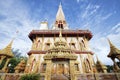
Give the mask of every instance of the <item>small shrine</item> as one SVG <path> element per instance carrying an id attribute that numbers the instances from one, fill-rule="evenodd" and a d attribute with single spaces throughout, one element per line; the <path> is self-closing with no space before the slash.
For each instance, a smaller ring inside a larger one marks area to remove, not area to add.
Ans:
<path id="1" fill-rule="evenodd" d="M 120 72 L 120 69 L 115 60 L 116 59 L 118 59 L 120 63 L 120 50 L 113 45 L 109 39 L 108 40 L 110 47 L 110 51 L 108 55 L 108 57 L 112 59 L 113 63 L 113 68 L 114 72 Z"/>
<path id="2" fill-rule="evenodd" d="M 8 63 L 10 60 L 10 59 L 14 57 L 14 55 L 12 51 L 12 47 L 13 39 L 6 47 L 0 50 L 0 62 L 1 68 L 1 72 L 8 72 L 8 66 L 7 68 Z M 4 61 L 5 63 L 4 65 L 3 63 Z M 3 64 L 3 66 L 1 65 Z"/>

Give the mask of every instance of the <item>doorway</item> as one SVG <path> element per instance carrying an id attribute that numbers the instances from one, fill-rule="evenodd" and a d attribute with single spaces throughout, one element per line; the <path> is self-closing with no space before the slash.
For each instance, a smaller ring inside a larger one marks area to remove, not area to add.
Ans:
<path id="1" fill-rule="evenodd" d="M 70 72 L 69 68 L 70 70 L 69 65 L 69 60 L 65 60 L 64 59 L 60 60 L 53 60 L 52 63 L 52 73 L 51 77 L 52 79 L 50 80 L 70 80 Z"/>

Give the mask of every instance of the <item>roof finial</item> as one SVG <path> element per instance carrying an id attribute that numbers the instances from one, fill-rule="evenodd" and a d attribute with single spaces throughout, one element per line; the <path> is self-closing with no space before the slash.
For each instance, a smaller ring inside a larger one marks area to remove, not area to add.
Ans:
<path id="1" fill-rule="evenodd" d="M 60 27 L 60 29 L 59 36 L 61 40 L 62 37 L 62 31 Z"/>
<path id="2" fill-rule="evenodd" d="M 4 49 L 0 50 L 0 54 L 2 54 L 8 56 L 13 57 L 14 55 L 12 51 L 12 46 L 14 38 L 12 40 Z"/>
<path id="3" fill-rule="evenodd" d="M 60 1 L 59 7 L 62 7 L 62 5 Z"/>
<path id="4" fill-rule="evenodd" d="M 108 37 L 107 39 L 109 43 L 110 47 L 114 46 L 113 45 L 109 39 Z"/>
<path id="5" fill-rule="evenodd" d="M 57 14 L 56 15 L 56 20 L 60 20 L 65 21 L 65 17 L 63 12 L 61 3 L 60 3 Z"/>
<path id="6" fill-rule="evenodd" d="M 116 58 L 116 56 L 120 55 L 120 50 L 114 46 L 110 40 L 108 38 L 108 40 L 110 47 L 110 51 L 108 55 L 108 57 L 115 58 Z"/>
<path id="7" fill-rule="evenodd" d="M 98 62 L 99 60 L 97 54 L 96 53 L 96 58 Z"/>

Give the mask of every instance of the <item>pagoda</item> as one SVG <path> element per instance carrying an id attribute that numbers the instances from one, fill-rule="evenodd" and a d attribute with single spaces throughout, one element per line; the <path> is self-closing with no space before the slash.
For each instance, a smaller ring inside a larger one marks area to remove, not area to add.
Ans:
<path id="1" fill-rule="evenodd" d="M 120 69 L 116 61 L 114 60 L 117 59 L 118 59 L 120 63 L 120 50 L 114 46 L 110 40 L 108 38 L 108 40 L 110 47 L 110 51 L 108 55 L 109 59 L 110 57 L 113 62 L 113 68 L 114 72 L 120 72 Z"/>
<path id="2" fill-rule="evenodd" d="M 12 43 L 13 43 L 13 40 L 6 47 L 0 50 L 0 68 L 1 68 L 0 72 L 8 72 L 8 68 L 7 68 L 8 63 L 10 61 L 10 59 L 14 57 L 14 55 L 12 51 Z M 2 65 L 4 65 L 2 66 Z M 5 62 L 5 63 L 4 62 Z M 3 63 L 4 63 L 4 64 Z"/>
<path id="3" fill-rule="evenodd" d="M 40 29 L 38 30 L 32 30 L 29 34 L 29 38 L 30 38 L 32 42 L 32 46 L 30 51 L 28 53 L 29 56 L 26 67 L 24 72 L 27 73 L 40 73 L 43 79 L 46 80 L 77 80 L 77 76 L 78 74 L 87 73 L 94 73 L 93 66 L 95 66 L 93 59 L 93 54 L 90 50 L 89 45 L 89 41 L 92 37 L 92 33 L 88 30 L 73 30 L 69 29 L 69 27 L 65 18 L 64 11 L 63 13 L 62 5 L 60 4 L 56 15 L 56 19 L 53 26 L 52 25 L 52 29 L 49 29 L 47 21 L 41 22 Z"/>

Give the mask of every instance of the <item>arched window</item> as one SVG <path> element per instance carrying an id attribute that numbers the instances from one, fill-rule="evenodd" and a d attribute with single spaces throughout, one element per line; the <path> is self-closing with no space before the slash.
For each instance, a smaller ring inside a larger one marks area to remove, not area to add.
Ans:
<path id="1" fill-rule="evenodd" d="M 79 71 L 78 63 L 77 65 L 75 62 L 75 71 Z"/>
<path id="2" fill-rule="evenodd" d="M 49 38 L 45 44 L 44 50 L 48 50 L 50 48 L 51 42 Z"/>
<path id="3" fill-rule="evenodd" d="M 88 74 L 91 70 L 91 68 L 90 63 L 88 59 L 85 59 L 84 63 L 85 65 L 85 70 Z"/>
<path id="4" fill-rule="evenodd" d="M 44 50 L 48 50 L 50 47 L 50 43 L 46 43 L 45 46 Z"/>
<path id="5" fill-rule="evenodd" d="M 71 39 L 70 43 L 69 44 L 71 48 L 71 49 L 75 49 L 76 47 L 75 48 L 75 43 L 74 39 Z"/>
<path id="6" fill-rule="evenodd" d="M 75 43 L 71 43 L 71 48 L 75 49 Z"/>
<path id="7" fill-rule="evenodd" d="M 84 48 L 85 46 L 85 44 L 83 40 L 82 41 Z"/>
<path id="8" fill-rule="evenodd" d="M 43 72 L 43 74 L 46 70 L 46 63 L 42 63 L 41 65 L 41 69 L 40 72 Z"/>
<path id="9" fill-rule="evenodd" d="M 56 24 L 58 24 L 58 21 L 56 21 Z"/>
<path id="10" fill-rule="evenodd" d="M 58 28 L 64 29 L 63 28 L 63 24 L 61 22 L 59 25 L 58 23 Z"/>

